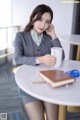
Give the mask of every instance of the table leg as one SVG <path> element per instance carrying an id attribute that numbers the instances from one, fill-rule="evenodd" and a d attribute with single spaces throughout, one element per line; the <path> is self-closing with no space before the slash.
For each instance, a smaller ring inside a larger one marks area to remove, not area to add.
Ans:
<path id="1" fill-rule="evenodd" d="M 77 53 L 76 60 L 80 61 L 80 45 L 78 45 Z"/>
<path id="2" fill-rule="evenodd" d="M 58 120 L 66 120 L 67 118 L 67 106 L 61 105 L 59 105 L 59 113 Z"/>
<path id="3" fill-rule="evenodd" d="M 8 62 L 8 27 L 6 27 L 6 43 L 5 56 L 5 62 Z"/>

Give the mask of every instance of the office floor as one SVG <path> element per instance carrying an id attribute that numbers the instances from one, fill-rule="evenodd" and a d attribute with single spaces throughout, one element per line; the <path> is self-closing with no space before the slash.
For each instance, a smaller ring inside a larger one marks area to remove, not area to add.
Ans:
<path id="1" fill-rule="evenodd" d="M 9 62 L 9 63 L 2 65 L 0 65 L 0 114 L 3 113 L 7 113 L 7 120 L 29 120 L 27 115 L 26 114 L 24 109 L 22 105 L 21 104 L 20 97 L 18 92 L 18 88 L 14 78 L 14 73 L 12 71 L 14 67 L 12 64 L 12 62 Z M 77 114 L 73 113 L 75 114 L 68 113 L 67 118 L 67 120 L 80 120 L 80 113 Z M 36 118 L 34 119 L 36 120 Z"/>

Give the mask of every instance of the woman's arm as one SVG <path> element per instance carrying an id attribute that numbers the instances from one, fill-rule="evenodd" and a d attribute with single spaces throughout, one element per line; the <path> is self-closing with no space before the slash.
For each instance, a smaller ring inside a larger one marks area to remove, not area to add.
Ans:
<path id="1" fill-rule="evenodd" d="M 57 47 L 61 47 L 63 51 L 62 56 L 62 60 L 65 58 L 65 54 L 61 44 L 59 39 L 57 38 L 56 38 L 52 40 L 52 46 Z"/>
<path id="2" fill-rule="evenodd" d="M 52 38 L 51 42 L 52 40 L 52 46 L 55 47 L 61 47 L 62 48 L 60 41 L 57 37 L 57 35 L 56 35 L 54 26 L 51 24 L 47 30 L 46 29 L 46 33 Z M 62 58 L 63 60 L 65 56 L 64 51 L 63 49 L 63 53 L 62 56 L 63 54 Z"/>

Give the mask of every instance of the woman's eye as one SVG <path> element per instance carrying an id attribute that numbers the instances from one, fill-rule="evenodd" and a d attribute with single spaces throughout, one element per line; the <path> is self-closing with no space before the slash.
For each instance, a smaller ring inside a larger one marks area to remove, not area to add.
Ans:
<path id="1" fill-rule="evenodd" d="M 46 21 L 47 24 L 50 24 L 50 21 Z"/>

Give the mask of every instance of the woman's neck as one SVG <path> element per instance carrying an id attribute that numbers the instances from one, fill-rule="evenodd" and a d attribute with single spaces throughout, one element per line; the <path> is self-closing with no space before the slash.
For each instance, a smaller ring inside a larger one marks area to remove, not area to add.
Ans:
<path id="1" fill-rule="evenodd" d="M 39 33 L 33 28 L 32 30 L 39 36 L 40 36 L 44 33 Z"/>

